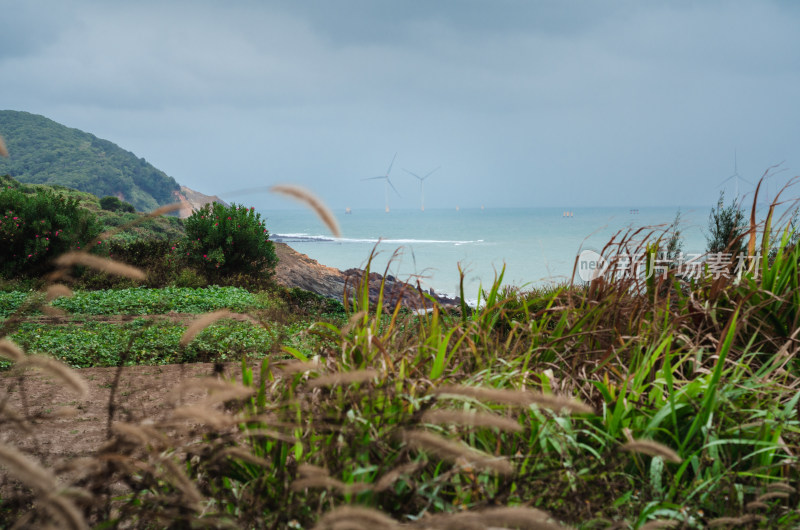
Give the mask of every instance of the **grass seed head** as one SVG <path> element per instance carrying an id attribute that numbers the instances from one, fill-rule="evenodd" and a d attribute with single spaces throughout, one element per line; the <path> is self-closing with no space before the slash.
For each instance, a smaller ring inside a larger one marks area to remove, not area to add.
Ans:
<path id="1" fill-rule="evenodd" d="M 347 484 L 337 479 L 327 476 L 317 476 L 315 477 L 303 478 L 292 481 L 291 488 L 294 491 L 301 491 L 306 489 L 319 488 L 336 490 L 344 495 L 349 495 L 359 493 L 373 488 L 368 484 L 357 482 Z"/>
<path id="2" fill-rule="evenodd" d="M 249 429 L 242 433 L 249 437 L 261 437 L 270 438 L 282 441 L 287 443 L 294 444 L 297 440 L 291 436 L 271 429 Z"/>
<path id="3" fill-rule="evenodd" d="M 740 517 L 720 517 L 709 521 L 707 525 L 708 528 L 742 526 L 763 521 L 765 517 L 755 514 L 748 514 Z"/>
<path id="4" fill-rule="evenodd" d="M 194 483 L 171 458 L 167 457 L 161 461 L 170 474 L 175 480 L 172 482 L 183 494 L 189 506 L 197 512 L 200 508 L 200 504 L 203 498 L 197 489 Z"/>
<path id="5" fill-rule="evenodd" d="M 45 508 L 52 513 L 60 524 L 56 527 L 72 530 L 86 530 L 90 529 L 81 512 L 70 499 L 63 495 L 52 494 L 45 499 Z"/>
<path id="6" fill-rule="evenodd" d="M 622 450 L 640 453 L 655 457 L 657 456 L 663 458 L 665 461 L 678 464 L 684 460 L 673 450 L 668 447 L 656 442 L 649 440 L 634 440 L 625 444 L 621 448 Z"/>
<path id="7" fill-rule="evenodd" d="M 46 291 L 46 300 L 49 302 L 55 299 L 62 297 L 73 297 L 73 292 L 70 288 L 65 285 L 61 284 L 54 284 L 49 286 Z"/>
<path id="8" fill-rule="evenodd" d="M 382 512 L 374 509 L 352 505 L 350 506 L 342 506 L 324 514 L 313 528 L 316 530 L 332 530 L 336 528 L 350 528 L 354 529 L 361 528 L 365 530 L 374 530 L 378 528 L 383 529 L 391 530 L 399 527 L 398 523 Z"/>
<path id="9" fill-rule="evenodd" d="M 24 351 L 15 344 L 9 340 L 5 339 L 0 339 L 0 356 L 1 356 L 15 362 L 21 361 L 25 356 Z"/>
<path id="10" fill-rule="evenodd" d="M 83 265 L 102 272 L 117 276 L 130 278 L 136 280 L 145 280 L 147 275 L 138 268 L 113 260 L 103 258 L 83 252 L 68 252 L 60 256 L 53 261 L 58 267 L 68 267 L 78 265 Z"/>
<path id="11" fill-rule="evenodd" d="M 56 487 L 55 478 L 35 461 L 31 459 L 14 447 L 0 443 L 0 464 L 7 468 L 9 472 L 22 482 L 33 489 L 42 492 L 48 492 L 53 491 Z"/>
<path id="12" fill-rule="evenodd" d="M 318 371 L 320 367 L 319 363 L 313 361 L 309 362 L 297 361 L 294 361 L 283 364 L 275 364 L 273 365 L 276 370 L 284 374 L 288 374 L 301 373 L 311 371 Z"/>
<path id="13" fill-rule="evenodd" d="M 271 467 L 270 462 L 253 454 L 249 451 L 240 447 L 232 446 L 233 447 L 228 447 L 217 453 L 213 460 L 218 460 L 227 457 L 240 460 L 263 467 Z"/>
<path id="14" fill-rule="evenodd" d="M 180 340 L 180 346 L 185 347 L 203 330 L 215 322 L 232 314 L 230 311 L 224 309 L 209 313 L 204 315 L 195 320 L 187 329 L 183 334 Z"/>
<path id="15" fill-rule="evenodd" d="M 323 202 L 306 189 L 298 186 L 290 185 L 277 185 L 270 188 L 270 192 L 281 194 L 292 198 L 303 203 L 313 210 L 324 223 L 335 237 L 341 237 L 341 233 L 339 227 L 338 222 L 333 214 Z"/>
<path id="16" fill-rule="evenodd" d="M 329 476 L 329 472 L 325 468 L 309 464 L 300 464 L 298 467 L 298 473 L 301 477 L 308 478 L 322 476 Z"/>
<path id="17" fill-rule="evenodd" d="M 148 213 L 146 217 L 156 217 L 179 210 L 183 208 L 183 204 L 180 202 L 176 202 L 162 206 Z"/>
<path id="18" fill-rule="evenodd" d="M 202 424 L 208 425 L 213 428 L 220 429 L 239 423 L 240 419 L 220 412 L 208 406 L 198 405 L 189 405 L 176 408 L 173 412 L 173 416 L 178 419 L 183 419 Z"/>
<path id="19" fill-rule="evenodd" d="M 411 475 L 419 469 L 424 466 L 424 462 L 411 462 L 411 463 L 400 466 L 389 472 L 384 475 L 374 483 L 373 491 L 380 492 L 385 490 L 392 486 L 402 475 Z"/>
<path id="20" fill-rule="evenodd" d="M 522 426 L 515 420 L 490 413 L 482 413 L 461 411 L 445 410 L 440 409 L 426 412 L 421 419 L 426 423 L 439 424 L 464 425 L 479 427 L 493 427 L 503 431 L 518 432 L 522 431 Z"/>
<path id="21" fill-rule="evenodd" d="M 146 431 L 139 426 L 131 423 L 116 422 L 112 425 L 112 429 L 117 435 L 121 435 L 139 443 L 139 444 L 144 445 L 150 442 L 152 437 L 151 434 Z"/>
<path id="22" fill-rule="evenodd" d="M 443 459 L 451 461 L 463 460 L 476 467 L 495 471 L 503 475 L 513 474 L 514 468 L 507 460 L 494 457 L 464 445 L 423 430 L 412 430 L 403 432 L 403 437 L 410 446 L 434 454 Z"/>
<path id="23" fill-rule="evenodd" d="M 340 372 L 324 375 L 309 381 L 309 386 L 314 387 L 324 386 L 345 385 L 368 382 L 380 375 L 376 370 L 369 369 L 365 370 L 358 370 L 346 372 Z"/>
<path id="24" fill-rule="evenodd" d="M 790 495 L 788 492 L 778 491 L 772 491 L 761 495 L 755 499 L 755 502 L 765 502 L 769 500 L 776 499 L 788 499 Z"/>
<path id="25" fill-rule="evenodd" d="M 796 489 L 788 484 L 784 482 L 777 482 L 767 486 L 767 491 L 782 491 L 788 493 L 795 493 Z"/>
<path id="26" fill-rule="evenodd" d="M 544 511 L 533 508 L 516 506 L 518 507 L 507 506 L 503 507 L 491 508 L 482 510 L 476 513 L 482 522 L 488 526 L 507 528 L 513 528 L 537 530 L 550 530 L 563 529 L 564 527 L 556 523 L 549 521 L 550 515 Z"/>
<path id="27" fill-rule="evenodd" d="M 66 311 L 60 308 L 47 305 L 41 307 L 41 312 L 47 316 L 54 317 L 62 317 L 67 315 Z"/>
<path id="28" fill-rule="evenodd" d="M 23 368 L 30 366 L 41 370 L 57 377 L 63 381 L 69 388 L 78 394 L 81 398 L 87 396 L 89 389 L 87 383 L 78 373 L 60 362 L 52 358 L 36 355 L 29 355 L 18 361 L 17 366 Z"/>
<path id="29" fill-rule="evenodd" d="M 437 396 L 448 395 L 455 395 L 469 397 L 482 401 L 488 401 L 519 406 L 528 406 L 533 404 L 554 410 L 565 409 L 574 413 L 595 413 L 591 407 L 575 399 L 526 391 L 467 386 L 468 385 L 446 385 L 435 391 Z"/>

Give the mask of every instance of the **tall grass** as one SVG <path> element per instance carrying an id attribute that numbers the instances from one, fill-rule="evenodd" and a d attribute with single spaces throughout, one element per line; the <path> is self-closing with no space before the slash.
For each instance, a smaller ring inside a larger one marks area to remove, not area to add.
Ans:
<path id="1" fill-rule="evenodd" d="M 502 274 L 481 294 L 478 308 L 444 308 L 431 301 L 432 312 L 417 314 L 370 301 L 367 273 L 346 305 L 349 319 L 342 326 L 321 321 L 308 327 L 322 345 L 311 355 L 285 346 L 293 362 L 266 359 L 253 366 L 243 359 L 241 380 L 197 382 L 208 394 L 199 403 L 181 403 L 179 388 L 172 417 L 112 423 L 107 444 L 67 473 L 54 465 L 46 469 L 15 449 L 0 444 L 0 458 L 15 489 L 4 489 L 2 517 L 30 526 L 57 520 L 66 526 L 130 527 L 379 528 L 398 526 L 437 528 L 684 527 L 791 527 L 800 523 L 797 507 L 800 384 L 797 374 L 799 252 L 788 230 L 775 231 L 761 226 L 762 249 L 780 237 L 772 260 L 766 257 L 741 277 L 684 279 L 675 269 L 647 277 L 608 275 L 586 284 L 523 292 L 503 288 Z M 618 234 L 603 251 L 612 264 L 633 249 L 653 257 L 665 235 L 645 230 Z M 4 341 L 0 354 L 22 367 L 55 370 L 55 363 L 34 363 L 14 345 Z M 5 428 L 33 428 L 23 410 L 12 410 L 5 401 L 0 413 Z M 213 313 L 198 320 L 185 335 L 185 342 L 223 314 Z M 10 385 L 25 385 L 21 377 L 3 379 Z M 129 270 L 98 263 L 111 273 Z"/>

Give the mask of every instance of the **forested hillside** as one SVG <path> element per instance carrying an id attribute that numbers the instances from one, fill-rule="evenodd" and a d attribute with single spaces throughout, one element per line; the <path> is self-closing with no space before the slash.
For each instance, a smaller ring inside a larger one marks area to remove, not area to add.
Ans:
<path id="1" fill-rule="evenodd" d="M 91 193 L 99 197 L 112 195 L 132 204 L 140 211 L 149 210 L 176 201 L 173 193 L 181 190 L 176 181 L 144 160 L 108 141 L 77 129 L 67 127 L 42 116 L 24 112 L 5 110 L 0 112 L 0 134 L 4 137 L 10 154 L 10 158 L 0 158 L 0 175 L 9 174 L 21 182 L 41 184 L 60 185 Z"/>

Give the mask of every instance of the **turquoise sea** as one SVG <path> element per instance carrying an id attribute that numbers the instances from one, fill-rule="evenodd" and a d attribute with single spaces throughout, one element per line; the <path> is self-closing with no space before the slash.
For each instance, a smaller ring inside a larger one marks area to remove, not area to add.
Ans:
<path id="1" fill-rule="evenodd" d="M 560 208 L 512 209 L 467 209 L 393 210 L 388 213 L 381 210 L 356 210 L 349 214 L 336 212 L 342 231 L 342 238 L 334 238 L 312 212 L 305 210 L 283 210 L 261 211 L 273 240 L 284 241 L 296 250 L 326 265 L 341 269 L 363 268 L 374 247 L 378 252 L 371 269 L 383 273 L 388 264 L 390 274 L 405 280 L 419 278 L 424 287 L 452 295 L 457 294 L 459 281 L 458 264 L 466 271 L 465 298 L 475 299 L 481 284 L 488 285 L 505 264 L 504 283 L 520 286 L 569 281 L 577 254 L 584 249 L 601 250 L 616 232 L 630 228 L 653 227 L 660 232 L 673 222 L 679 207 L 639 208 L 576 208 L 565 218 L 565 210 Z M 702 253 L 706 246 L 705 232 L 711 207 L 681 207 L 681 229 L 685 253 Z"/>

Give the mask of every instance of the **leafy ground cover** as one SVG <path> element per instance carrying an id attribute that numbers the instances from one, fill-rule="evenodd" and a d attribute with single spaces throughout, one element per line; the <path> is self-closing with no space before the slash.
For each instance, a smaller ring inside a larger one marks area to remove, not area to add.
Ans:
<path id="1" fill-rule="evenodd" d="M 267 295 L 258 295 L 241 288 L 212 286 L 205 288 L 191 288 L 169 287 L 158 289 L 143 288 L 109 289 L 90 291 L 77 291 L 70 297 L 64 297 L 53 301 L 51 306 L 75 315 L 113 315 L 120 314 L 143 315 L 162 314 L 171 312 L 184 313 L 203 313 L 225 308 L 237 312 L 253 311 L 275 307 L 278 303 Z M 0 317 L 7 317 L 19 309 L 31 295 L 38 296 L 31 292 L 12 291 L 0 293 Z"/>
<path id="2" fill-rule="evenodd" d="M 57 326 L 45 326 L 35 323 L 23 323 L 10 339 L 31 353 L 49 355 L 73 367 L 109 366 L 146 364 L 151 365 L 187 362 L 227 362 L 240 360 L 244 357 L 259 359 L 269 355 L 281 356 L 278 340 L 310 353 L 311 344 L 298 334 L 307 327 L 300 324 L 264 327 L 250 322 L 221 321 L 205 329 L 186 347 L 180 347 L 179 342 L 187 326 L 144 319 L 138 319 L 126 324 L 88 321 L 82 324 L 69 324 Z"/>

